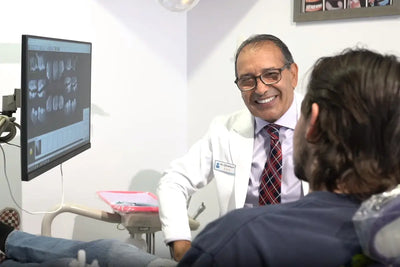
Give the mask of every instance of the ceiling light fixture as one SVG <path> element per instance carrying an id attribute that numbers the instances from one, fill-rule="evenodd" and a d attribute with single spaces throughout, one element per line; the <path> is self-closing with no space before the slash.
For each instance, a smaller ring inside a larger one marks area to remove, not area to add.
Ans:
<path id="1" fill-rule="evenodd" d="M 176 12 L 180 12 L 187 11 L 191 9 L 198 4 L 199 0 L 159 0 L 159 2 L 162 6 L 171 11 Z"/>

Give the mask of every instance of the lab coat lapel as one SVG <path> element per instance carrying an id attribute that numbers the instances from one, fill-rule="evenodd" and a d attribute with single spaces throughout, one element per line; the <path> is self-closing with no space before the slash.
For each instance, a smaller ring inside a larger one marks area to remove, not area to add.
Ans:
<path id="1" fill-rule="evenodd" d="M 234 188 L 234 196 L 233 203 L 229 203 L 229 206 L 234 209 L 243 207 L 245 202 L 249 180 L 251 169 L 252 159 L 253 155 L 254 135 L 254 118 L 251 114 L 247 112 L 242 114 L 240 118 L 236 121 L 232 128 L 231 135 L 231 148 L 232 156 L 233 160 L 236 165 L 235 181 Z"/>

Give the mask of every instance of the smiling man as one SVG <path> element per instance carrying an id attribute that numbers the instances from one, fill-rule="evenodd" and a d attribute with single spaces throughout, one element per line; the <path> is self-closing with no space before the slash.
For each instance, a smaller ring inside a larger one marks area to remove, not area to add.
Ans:
<path id="1" fill-rule="evenodd" d="M 284 48 L 281 49 L 275 42 L 268 41 L 245 44 L 237 56 L 236 63 L 236 74 L 237 78 L 235 82 L 242 93 L 242 97 L 247 107 L 253 115 L 266 121 L 272 123 L 281 118 L 289 109 L 293 103 L 294 95 L 294 89 L 297 84 L 298 69 L 296 64 L 290 55 L 285 56 L 282 51 Z"/>
<path id="2" fill-rule="evenodd" d="M 240 91 L 247 108 L 230 115 L 218 117 L 213 121 L 207 134 L 192 146 L 187 154 L 171 163 L 171 167 L 165 173 L 159 183 L 158 192 L 160 207 L 160 216 L 165 242 L 171 246 L 174 258 L 179 261 L 191 245 L 191 236 L 187 215 L 187 201 L 195 192 L 215 179 L 220 215 L 224 215 L 229 211 L 239 208 L 291 202 L 299 199 L 308 192 L 308 184 L 299 180 L 294 174 L 292 156 L 293 132 L 300 114 L 302 97 L 294 91 L 298 78 L 298 68 L 287 46 L 278 38 L 272 35 L 264 34 L 253 36 L 243 42 L 237 51 L 235 59 L 235 83 Z"/>

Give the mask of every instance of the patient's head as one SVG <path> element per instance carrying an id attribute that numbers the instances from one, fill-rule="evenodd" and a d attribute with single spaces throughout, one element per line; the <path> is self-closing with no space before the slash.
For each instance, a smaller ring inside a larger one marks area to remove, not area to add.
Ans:
<path id="1" fill-rule="evenodd" d="M 341 55 L 321 58 L 315 64 L 311 75 L 307 93 L 302 104 L 302 116 L 295 133 L 295 168 L 296 174 L 310 182 L 311 189 L 332 191 L 340 190 L 345 193 L 353 194 L 363 200 L 373 194 L 385 191 L 400 183 L 400 64 L 398 58 L 392 55 L 384 55 L 363 49 L 345 50 Z M 318 117 L 313 121 L 313 111 L 317 110 Z"/>

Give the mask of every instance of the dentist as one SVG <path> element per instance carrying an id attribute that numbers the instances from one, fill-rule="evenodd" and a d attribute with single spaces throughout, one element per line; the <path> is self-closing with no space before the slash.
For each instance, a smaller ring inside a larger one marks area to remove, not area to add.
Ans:
<path id="1" fill-rule="evenodd" d="M 253 36 L 244 41 L 237 51 L 235 61 L 235 82 L 247 107 L 228 116 L 220 116 L 213 120 L 207 134 L 193 145 L 186 155 L 173 161 L 160 180 L 157 192 L 160 204 L 160 218 L 166 243 L 171 247 L 174 259 L 179 261 L 191 246 L 191 234 L 188 221 L 187 202 L 192 195 L 215 179 L 221 216 L 233 209 L 296 201 L 308 193 L 308 183 L 300 181 L 293 173 L 293 132 L 300 115 L 302 96 L 294 91 L 298 80 L 298 67 L 285 43 L 273 35 L 262 34 Z M 275 133 L 268 132 L 268 128 L 276 129 Z"/>

